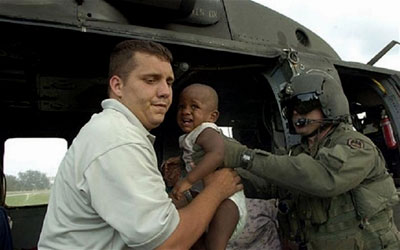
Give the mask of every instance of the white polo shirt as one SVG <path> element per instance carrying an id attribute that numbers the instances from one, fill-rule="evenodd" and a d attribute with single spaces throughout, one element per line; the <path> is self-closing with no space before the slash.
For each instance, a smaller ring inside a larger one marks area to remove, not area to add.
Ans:
<path id="1" fill-rule="evenodd" d="M 157 166 L 157 160 L 153 145 L 155 137 L 148 132 L 134 115 L 122 104 L 113 98 L 102 101 L 103 112 L 92 116 L 91 120 L 82 128 L 70 147 L 59 168 L 51 193 L 50 199 L 39 242 L 38 249 L 123 249 L 127 248 L 144 249 L 153 249 L 160 245 L 172 234 L 179 222 L 179 215 L 175 207 L 165 191 L 165 185 Z"/>

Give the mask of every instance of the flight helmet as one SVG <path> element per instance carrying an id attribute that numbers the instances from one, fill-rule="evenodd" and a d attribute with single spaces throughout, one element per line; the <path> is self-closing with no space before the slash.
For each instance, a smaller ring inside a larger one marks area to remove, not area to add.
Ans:
<path id="1" fill-rule="evenodd" d="M 351 123 L 349 105 L 347 98 L 344 93 L 340 82 L 326 72 L 321 70 L 313 69 L 315 70 L 309 70 L 293 77 L 290 81 L 286 83 L 281 93 L 281 105 L 284 116 L 289 120 L 289 131 L 292 133 L 296 133 L 291 122 L 291 118 L 294 110 L 301 114 L 305 114 L 317 108 L 321 108 L 324 118 L 320 122 L 322 125 L 327 124 L 337 124 L 341 122 Z"/>

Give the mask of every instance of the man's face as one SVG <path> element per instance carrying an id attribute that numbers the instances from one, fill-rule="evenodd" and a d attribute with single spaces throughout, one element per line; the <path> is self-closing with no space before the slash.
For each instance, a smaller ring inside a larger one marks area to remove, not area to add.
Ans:
<path id="1" fill-rule="evenodd" d="M 145 53 L 136 52 L 134 58 L 136 67 L 122 83 L 120 100 L 124 105 L 128 107 L 131 112 L 137 116 L 146 129 L 150 130 L 157 127 L 163 122 L 165 115 L 171 104 L 172 100 L 172 84 L 174 80 L 174 76 L 171 64 L 167 61 L 163 60 L 156 56 Z"/>
<path id="2" fill-rule="evenodd" d="M 292 123 L 295 129 L 296 133 L 302 136 L 306 136 L 311 134 L 314 131 L 321 126 L 321 122 L 320 122 L 324 117 L 322 112 L 320 108 L 317 108 L 305 114 L 299 114 L 294 108 L 292 118 Z M 299 120 L 300 119 L 307 119 L 312 120 L 314 121 L 304 126 L 296 126 L 295 122 Z"/>

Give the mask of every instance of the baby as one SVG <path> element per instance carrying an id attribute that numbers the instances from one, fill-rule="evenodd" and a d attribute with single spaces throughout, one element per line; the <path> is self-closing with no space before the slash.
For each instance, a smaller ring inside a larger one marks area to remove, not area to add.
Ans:
<path id="1" fill-rule="evenodd" d="M 179 100 L 177 116 L 177 122 L 179 126 L 185 134 L 179 138 L 179 143 L 182 150 L 182 158 L 185 164 L 186 175 L 178 181 L 166 178 L 167 184 L 175 184 L 172 193 L 173 198 L 179 201 L 184 195 L 189 201 L 194 193 L 201 192 L 203 186 L 202 179 L 223 165 L 224 153 L 224 143 L 222 135 L 219 129 L 215 123 L 219 117 L 218 104 L 218 97 L 216 91 L 212 88 L 203 84 L 192 84 L 187 87 L 181 92 Z M 243 229 L 247 218 L 247 213 L 244 192 L 240 191 L 221 203 L 212 220 L 205 236 L 206 249 L 225 249 L 229 240 L 237 237 Z M 205 153 L 202 159 L 196 165 L 192 160 L 191 155 L 195 144 L 201 147 Z M 169 163 L 176 162 L 179 158 L 175 158 L 168 159 L 164 166 L 164 176 L 168 176 L 173 178 L 177 178 L 176 169 L 169 168 Z"/>

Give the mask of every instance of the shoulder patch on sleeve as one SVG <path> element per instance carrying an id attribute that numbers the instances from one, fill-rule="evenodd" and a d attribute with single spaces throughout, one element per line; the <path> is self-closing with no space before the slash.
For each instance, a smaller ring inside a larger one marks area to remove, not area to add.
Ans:
<path id="1" fill-rule="evenodd" d="M 348 138 L 347 145 L 354 149 L 363 149 L 364 147 L 364 142 L 362 140 L 358 139 L 356 139 L 350 138 L 349 140 Z"/>

